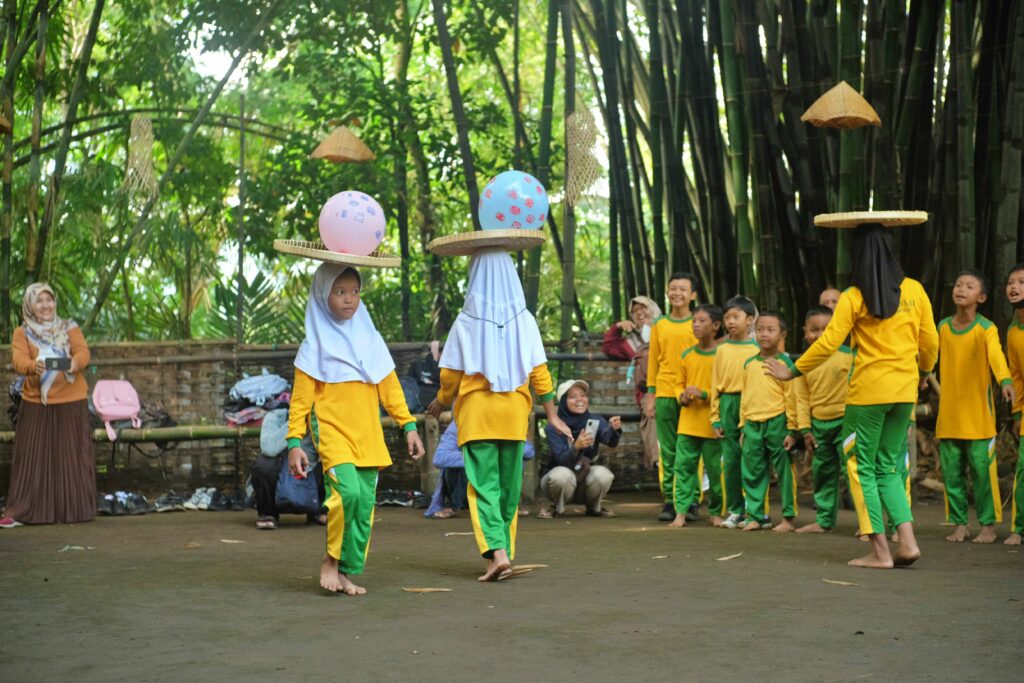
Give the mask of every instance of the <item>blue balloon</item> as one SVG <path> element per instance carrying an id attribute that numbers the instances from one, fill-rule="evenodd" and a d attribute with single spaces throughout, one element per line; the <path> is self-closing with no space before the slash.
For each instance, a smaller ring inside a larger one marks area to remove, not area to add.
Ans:
<path id="1" fill-rule="evenodd" d="M 541 229 L 546 220 L 549 210 L 549 202 L 545 188 L 530 174 L 514 170 L 510 170 L 501 173 L 490 180 L 484 188 L 479 205 L 479 216 L 481 227 L 486 230 L 497 229 Z"/>

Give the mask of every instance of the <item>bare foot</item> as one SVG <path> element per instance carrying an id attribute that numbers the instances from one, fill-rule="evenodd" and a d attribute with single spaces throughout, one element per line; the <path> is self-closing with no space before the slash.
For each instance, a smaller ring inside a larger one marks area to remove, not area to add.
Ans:
<path id="1" fill-rule="evenodd" d="M 795 531 L 796 527 L 792 523 L 791 518 L 783 518 L 782 522 L 771 529 L 773 533 L 786 533 Z"/>
<path id="2" fill-rule="evenodd" d="M 1011 533 L 1004 541 L 1004 545 L 1018 546 L 1022 544 L 1022 534 L 1018 533 Z"/>
<path id="3" fill-rule="evenodd" d="M 945 541 L 954 542 L 963 542 L 970 537 L 967 526 L 965 525 L 957 525 L 953 533 L 946 537 Z"/>
<path id="4" fill-rule="evenodd" d="M 906 567 L 911 565 L 921 557 L 921 553 L 918 547 L 912 549 L 906 548 L 901 548 L 893 554 L 893 565 L 899 567 Z"/>
<path id="5" fill-rule="evenodd" d="M 900 535 L 898 531 L 898 530 L 893 532 L 890 538 L 892 543 L 899 543 L 900 541 Z"/>
<path id="6" fill-rule="evenodd" d="M 722 517 L 714 515 L 710 516 L 710 521 L 713 527 L 719 527 L 722 525 L 723 519 Z"/>
<path id="7" fill-rule="evenodd" d="M 510 569 L 511 565 L 506 552 L 504 549 L 494 550 L 493 557 L 489 560 L 486 572 L 477 579 L 481 582 L 489 582 L 496 581 L 503 572 Z"/>
<path id="8" fill-rule="evenodd" d="M 745 523 L 742 527 L 740 527 L 742 531 L 753 531 L 761 529 L 761 524 L 754 520 L 750 520 Z"/>
<path id="9" fill-rule="evenodd" d="M 873 553 L 847 562 L 849 566 L 864 568 L 889 569 L 893 568 L 895 562 L 891 559 L 880 558 Z"/>
<path id="10" fill-rule="evenodd" d="M 339 591 L 352 596 L 366 594 L 366 589 L 353 583 L 345 574 L 339 572 L 339 578 L 341 587 Z"/>
<path id="11" fill-rule="evenodd" d="M 330 592 L 337 592 L 342 589 L 343 584 L 340 578 L 338 570 L 338 561 L 326 553 L 323 558 L 320 570 L 320 583 L 321 587 Z"/>
<path id="12" fill-rule="evenodd" d="M 796 529 L 796 533 L 827 533 L 831 531 L 831 529 L 826 528 L 815 522 L 803 526 Z"/>
<path id="13" fill-rule="evenodd" d="M 972 543 L 987 544 L 992 544 L 997 538 L 994 528 L 990 525 L 986 525 L 981 527 L 979 534 L 973 539 Z"/>
<path id="14" fill-rule="evenodd" d="M 686 526 L 686 522 L 685 515 L 681 514 L 676 514 L 674 520 L 667 526 L 672 527 L 680 528 Z"/>

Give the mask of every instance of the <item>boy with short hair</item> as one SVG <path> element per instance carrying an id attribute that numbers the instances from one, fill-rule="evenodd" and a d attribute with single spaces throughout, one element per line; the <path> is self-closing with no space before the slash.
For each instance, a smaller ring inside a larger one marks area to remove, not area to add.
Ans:
<path id="1" fill-rule="evenodd" d="M 753 301 L 743 296 L 736 296 L 726 302 L 723 318 L 728 337 L 717 346 L 712 372 L 712 377 L 709 418 L 716 436 L 721 442 L 723 474 L 723 495 L 727 516 L 720 526 L 730 529 L 736 528 L 743 522 L 744 508 L 740 440 L 740 407 L 744 362 L 757 354 L 758 344 L 749 336 L 756 314 L 756 308 Z"/>
<path id="2" fill-rule="evenodd" d="M 765 372 L 765 361 L 775 358 L 792 367 L 790 357 L 780 349 L 786 335 L 786 321 L 780 313 L 772 311 L 762 311 L 755 324 L 755 332 L 759 353 L 748 359 L 744 365 L 740 421 L 743 432 L 742 455 L 742 477 L 746 519 L 742 527 L 744 531 L 771 528 L 772 524 L 767 514 L 767 501 L 770 477 L 769 466 L 774 468 L 780 484 L 784 520 L 774 529 L 780 533 L 794 530 L 792 522 L 797 512 L 795 471 L 788 451 L 795 445 L 796 439 L 790 432 L 797 425 L 787 417 L 787 404 L 795 402 L 794 385 L 776 379 Z"/>
<path id="3" fill-rule="evenodd" d="M 840 290 L 831 286 L 827 286 L 819 295 L 819 306 L 829 309 L 830 311 L 834 310 L 841 295 Z"/>
<path id="4" fill-rule="evenodd" d="M 670 276 L 666 291 L 670 306 L 668 314 L 661 317 L 651 326 L 648 362 L 647 382 L 648 392 L 645 398 L 644 411 L 648 418 L 655 417 L 660 450 L 659 478 L 664 504 L 658 518 L 661 521 L 672 521 L 675 516 L 673 497 L 674 483 L 673 469 L 676 449 L 676 434 L 680 408 L 675 390 L 676 380 L 676 367 L 683 351 L 695 344 L 690 307 L 691 303 L 696 297 L 698 282 L 695 276 L 686 272 L 676 272 Z"/>
<path id="5" fill-rule="evenodd" d="M 1021 420 L 1024 407 L 1024 263 L 1019 263 L 1011 268 L 1006 287 L 1006 297 L 1015 309 L 1014 316 L 1007 333 L 1007 354 L 1010 372 L 1015 392 L 1015 399 L 1013 407 L 1013 432 L 1019 437 L 1019 448 L 1012 496 L 1011 513 L 1011 535 L 1003 542 L 1007 545 L 1021 545 L 1024 528 L 1024 438 L 1021 438 Z"/>
<path id="6" fill-rule="evenodd" d="M 796 529 L 796 533 L 825 533 L 834 528 L 838 514 L 842 443 L 842 423 L 845 407 L 847 384 L 852 361 L 851 349 L 844 344 L 825 363 L 793 381 L 796 398 L 796 424 L 803 438 L 807 452 L 812 458 L 812 476 L 816 509 L 816 521 Z M 804 338 L 809 347 L 821 336 L 833 314 L 832 309 L 824 306 L 810 308 L 805 317 Z"/>
<path id="7" fill-rule="evenodd" d="M 1012 402 L 1014 397 L 1013 385 L 995 325 L 977 312 L 978 305 L 987 300 L 987 283 L 983 274 L 970 268 L 958 275 L 952 293 L 957 313 L 939 322 L 939 370 L 942 389 L 936 427 L 941 467 L 944 476 L 947 515 L 957 528 L 945 540 L 952 542 L 962 542 L 968 538 L 967 468 L 971 470 L 976 511 L 981 529 L 974 543 L 991 543 L 997 538 L 993 526 L 1002 519 L 995 447 L 995 412 L 990 374 L 982 369 L 981 363 L 988 367 L 1002 388 L 1003 399 Z"/>

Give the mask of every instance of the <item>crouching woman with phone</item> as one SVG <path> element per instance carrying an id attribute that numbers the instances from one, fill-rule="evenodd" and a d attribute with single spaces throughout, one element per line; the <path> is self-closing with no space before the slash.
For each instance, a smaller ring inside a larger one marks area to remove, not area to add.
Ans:
<path id="1" fill-rule="evenodd" d="M 621 436 L 621 418 L 617 416 L 607 419 L 589 412 L 588 384 L 581 380 L 569 380 L 560 384 L 556 392 L 558 415 L 570 429 L 573 436 L 571 440 L 547 424 L 545 431 L 550 451 L 549 468 L 540 481 L 541 490 L 550 502 L 538 515 L 541 519 L 562 515 L 568 502 L 584 502 L 587 516 L 614 517 L 614 512 L 601 506 L 615 476 L 604 466 L 592 464 L 597 455 L 600 444 L 615 448 Z"/>
<path id="2" fill-rule="evenodd" d="M 88 365 L 90 354 L 81 330 L 75 322 L 58 317 L 54 291 L 48 284 L 34 283 L 26 289 L 23 304 L 23 324 L 14 331 L 12 342 L 12 363 L 16 372 L 24 377 L 21 403 L 16 422 L 9 488 L 5 513 L 0 528 L 10 528 L 27 524 L 90 522 L 96 514 L 96 491 L 94 457 L 87 405 L 87 383 L 81 372 Z"/>

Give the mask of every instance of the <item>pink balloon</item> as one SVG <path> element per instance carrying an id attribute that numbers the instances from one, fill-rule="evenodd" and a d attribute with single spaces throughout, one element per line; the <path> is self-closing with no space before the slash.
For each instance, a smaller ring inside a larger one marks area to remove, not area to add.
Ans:
<path id="1" fill-rule="evenodd" d="M 368 256 L 376 249 L 383 239 L 386 228 L 386 220 L 381 206 L 370 195 L 357 191 L 346 191 L 337 194 L 328 199 L 321 211 L 319 219 L 319 232 L 324 245 L 332 251 L 361 256 Z"/>

